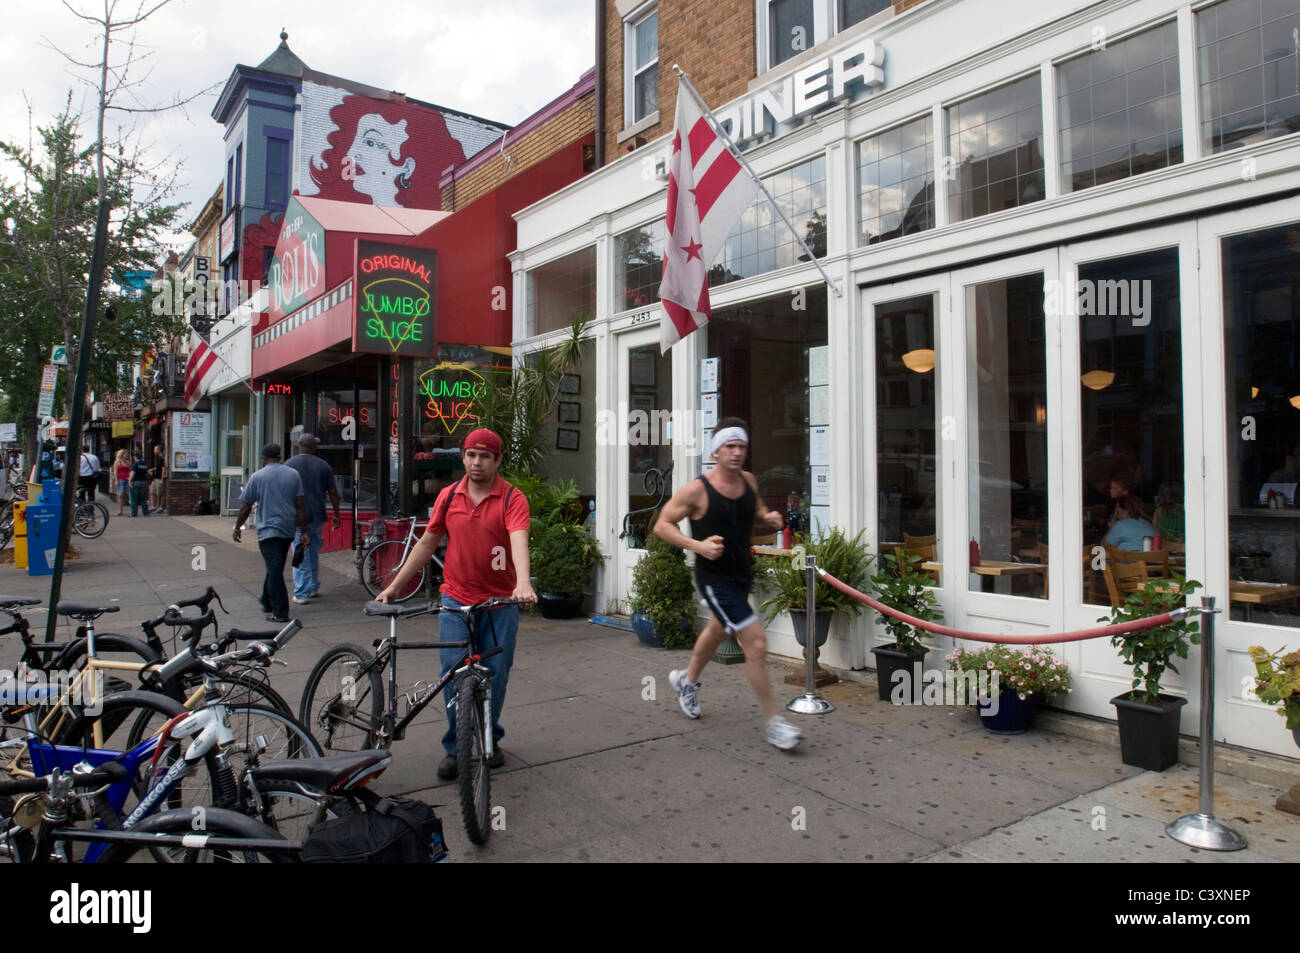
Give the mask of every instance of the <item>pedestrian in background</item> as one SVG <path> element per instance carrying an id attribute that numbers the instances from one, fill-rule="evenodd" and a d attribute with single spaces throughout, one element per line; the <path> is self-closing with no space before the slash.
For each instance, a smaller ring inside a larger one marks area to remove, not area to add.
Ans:
<path id="1" fill-rule="evenodd" d="M 332 529 L 337 530 L 340 526 L 340 497 L 331 467 L 317 455 L 319 439 L 311 433 L 303 433 L 298 440 L 299 453 L 290 459 L 286 465 L 297 472 L 302 479 L 304 500 L 308 521 L 307 533 L 308 547 L 301 564 L 293 567 L 294 590 L 292 601 L 296 604 L 304 604 L 317 595 L 320 589 L 319 568 L 319 555 L 323 547 L 323 529 L 326 516 L 325 500 L 328 495 L 333 511 Z M 294 536 L 294 546 L 298 546 L 303 534 L 299 530 Z"/>
<path id="2" fill-rule="evenodd" d="M 124 508 L 128 501 L 131 472 L 131 466 L 128 451 L 124 448 L 119 450 L 115 456 L 113 471 L 116 492 L 115 496 L 119 505 L 118 517 L 124 515 Z"/>
<path id="3" fill-rule="evenodd" d="M 297 471 L 281 464 L 281 447 L 270 442 L 262 450 L 262 468 L 253 474 L 244 488 L 233 536 L 235 543 L 241 542 L 241 528 L 257 503 L 258 545 L 265 563 L 266 573 L 261 598 L 261 605 L 268 621 L 284 623 L 289 621 L 289 598 L 284 579 L 284 567 L 290 546 L 295 536 L 295 528 L 306 533 L 308 522 L 304 501 L 302 480 Z"/>
<path id="4" fill-rule="evenodd" d="M 154 453 L 154 465 L 151 471 L 153 479 L 150 485 L 150 505 L 156 510 L 162 512 L 164 503 L 164 492 L 165 462 L 162 449 L 156 447 Z"/>
<path id="5" fill-rule="evenodd" d="M 79 463 L 78 480 L 80 490 L 79 497 L 93 502 L 95 499 L 95 493 L 102 467 L 98 456 L 91 453 L 89 444 L 83 446 L 82 452 Z"/>
<path id="6" fill-rule="evenodd" d="M 130 481 L 129 488 L 130 496 L 131 514 L 133 518 L 137 516 L 139 507 L 143 507 L 144 516 L 149 516 L 148 494 L 150 471 L 141 454 L 136 452 L 130 470 Z"/>

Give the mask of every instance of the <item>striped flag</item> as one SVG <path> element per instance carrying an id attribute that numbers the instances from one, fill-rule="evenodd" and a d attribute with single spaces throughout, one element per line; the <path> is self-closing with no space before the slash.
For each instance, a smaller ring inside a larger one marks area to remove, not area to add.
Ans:
<path id="1" fill-rule="evenodd" d="M 679 81 L 667 196 L 666 238 L 662 281 L 659 291 L 663 312 L 661 319 L 661 353 L 708 321 L 711 314 L 708 289 L 708 271 L 734 225 L 751 202 L 760 184 L 742 168 L 741 163 L 709 124 L 685 83 Z"/>
<path id="2" fill-rule="evenodd" d="M 214 351 L 192 330 L 190 344 L 190 354 L 185 371 L 185 383 L 184 396 L 188 409 L 193 410 L 204 396 L 215 381 L 218 371 L 218 358 Z"/>

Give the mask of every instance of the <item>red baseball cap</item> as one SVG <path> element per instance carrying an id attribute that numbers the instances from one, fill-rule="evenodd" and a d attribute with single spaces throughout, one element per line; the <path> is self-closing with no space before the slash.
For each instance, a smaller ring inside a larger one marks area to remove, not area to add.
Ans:
<path id="1" fill-rule="evenodd" d="M 487 451 L 499 457 L 502 452 L 502 445 L 500 437 L 489 429 L 481 428 L 473 431 L 466 437 L 462 447 L 462 453 L 467 450 L 474 449 Z"/>

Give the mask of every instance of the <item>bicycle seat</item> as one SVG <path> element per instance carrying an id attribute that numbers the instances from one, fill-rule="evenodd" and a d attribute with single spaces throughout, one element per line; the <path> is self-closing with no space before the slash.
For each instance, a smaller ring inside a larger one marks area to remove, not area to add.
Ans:
<path id="1" fill-rule="evenodd" d="M 103 605 L 96 603 L 85 603 L 68 600 L 60 600 L 56 607 L 56 611 L 60 615 L 67 616 L 78 621 L 90 621 L 106 613 L 114 613 L 119 611 L 119 606 L 113 605 Z"/>
<path id="2" fill-rule="evenodd" d="M 254 781 L 279 781 L 300 783 L 307 787 L 325 791 L 344 790 L 361 777 L 376 774 L 387 767 L 392 757 L 386 750 L 372 749 L 353 753 L 346 753 L 317 758 L 288 759 L 263 762 L 250 771 Z"/>
<path id="3" fill-rule="evenodd" d="M 0 611 L 9 611 L 24 606 L 41 604 L 44 600 L 36 597 L 0 595 Z"/>
<path id="4" fill-rule="evenodd" d="M 363 608 L 364 613 L 370 616 L 393 617 L 401 617 L 409 615 L 429 613 L 430 609 L 429 605 L 423 603 L 415 606 L 368 601 Z"/>

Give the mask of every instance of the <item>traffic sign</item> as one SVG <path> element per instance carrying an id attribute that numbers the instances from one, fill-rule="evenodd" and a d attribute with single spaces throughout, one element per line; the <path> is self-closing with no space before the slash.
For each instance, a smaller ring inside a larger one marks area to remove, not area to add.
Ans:
<path id="1" fill-rule="evenodd" d="M 62 345 L 56 345 L 52 347 L 50 364 L 55 365 L 61 365 L 66 366 L 68 362 L 66 347 Z"/>
<path id="2" fill-rule="evenodd" d="M 43 367 L 42 380 L 38 404 L 38 416 L 47 416 L 53 412 L 54 394 L 59 369 L 57 365 L 48 364 Z M 61 347 L 56 350 L 63 350 Z"/>

